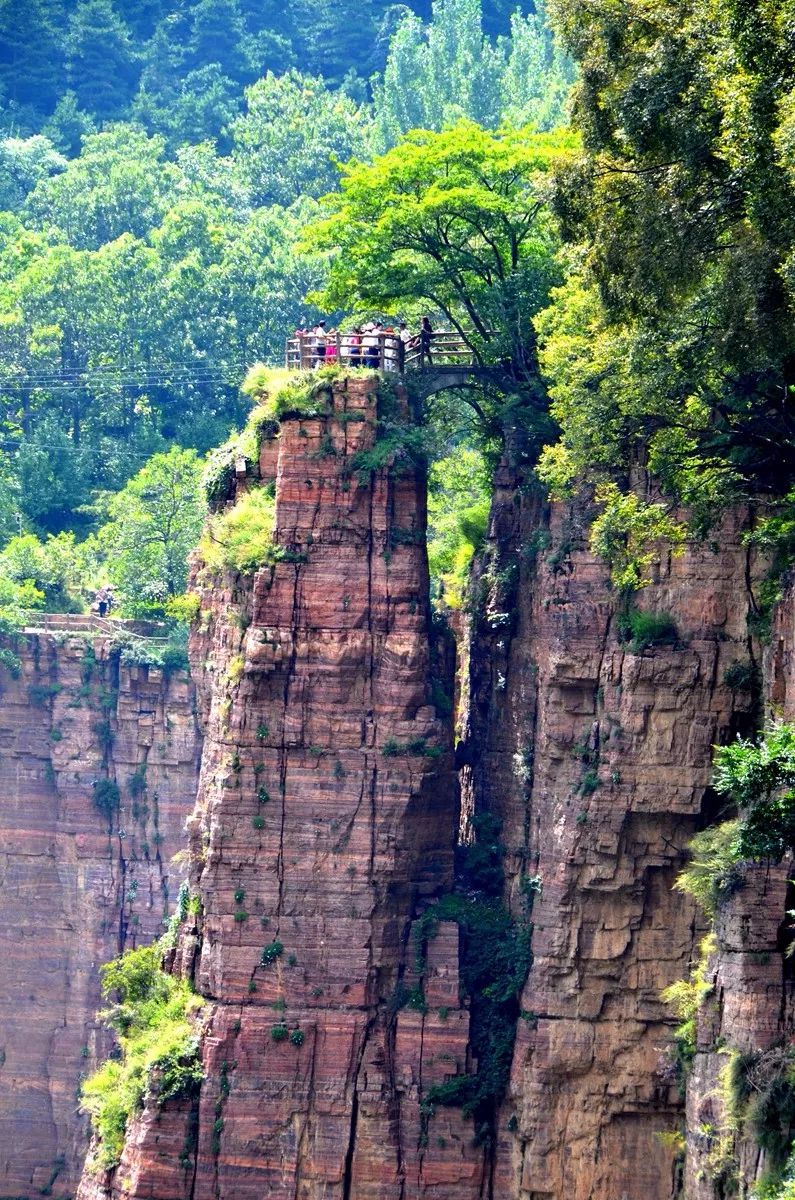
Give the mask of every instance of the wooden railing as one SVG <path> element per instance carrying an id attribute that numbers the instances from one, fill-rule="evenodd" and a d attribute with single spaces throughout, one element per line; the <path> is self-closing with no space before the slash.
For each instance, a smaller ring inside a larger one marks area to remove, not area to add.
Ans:
<path id="1" fill-rule="evenodd" d="M 361 335 L 330 333 L 322 340 L 309 332 L 288 338 L 285 347 L 285 365 L 288 369 L 308 370 L 330 365 L 361 367 L 388 372 L 402 373 L 407 370 L 435 370 L 439 368 L 464 368 L 476 366 L 476 361 L 472 349 L 458 331 L 438 330 L 432 333 L 429 349 L 423 351 L 419 336 L 415 335 L 405 342 L 395 333 L 365 333 Z"/>

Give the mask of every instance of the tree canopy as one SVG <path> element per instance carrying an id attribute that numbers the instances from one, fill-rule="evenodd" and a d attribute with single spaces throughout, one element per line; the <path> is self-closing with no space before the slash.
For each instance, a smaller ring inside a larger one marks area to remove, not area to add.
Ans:
<path id="1" fill-rule="evenodd" d="M 471 122 L 463 121 L 439 133 L 416 131 L 398 146 L 367 164 L 352 163 L 343 169 L 340 190 L 322 200 L 327 215 L 308 229 L 305 243 L 319 251 L 335 251 L 320 302 L 330 306 L 398 313 L 421 305 L 439 314 L 459 330 L 480 362 L 505 362 L 518 378 L 533 375 L 536 367 L 531 317 L 543 307 L 558 274 L 554 259 L 557 242 L 547 202 L 550 171 L 570 153 L 573 144 L 566 134 L 533 134 L 526 130 L 490 133 Z"/>
<path id="2" fill-rule="evenodd" d="M 551 383 L 553 410 L 564 431 L 561 444 L 547 453 L 542 473 L 555 485 L 610 477 L 625 483 L 631 462 L 643 456 L 671 499 L 693 506 L 700 521 L 741 491 L 785 491 L 795 471 L 795 333 L 792 286 L 795 245 L 792 138 L 795 85 L 791 40 L 792 4 L 752 5 L 712 0 L 657 0 L 651 5 L 591 6 L 579 2 L 555 5 L 559 28 L 581 68 L 573 108 L 585 151 L 560 181 L 555 204 L 567 240 L 581 248 L 572 255 L 572 277 L 539 324 L 543 362 Z"/>

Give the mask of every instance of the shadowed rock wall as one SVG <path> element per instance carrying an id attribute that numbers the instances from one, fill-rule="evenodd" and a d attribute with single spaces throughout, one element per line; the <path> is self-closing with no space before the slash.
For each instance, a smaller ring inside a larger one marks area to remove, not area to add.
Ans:
<path id="1" fill-rule="evenodd" d="M 751 723 L 751 700 L 724 683 L 725 668 L 754 654 L 746 626 L 752 565 L 742 541 L 744 513 L 729 518 L 712 543 L 693 544 L 678 558 L 665 558 L 637 601 L 644 609 L 672 615 L 678 632 L 672 644 L 633 648 L 622 635 L 606 569 L 587 549 L 587 514 L 561 504 L 548 513 L 532 496 L 517 493 L 509 477 L 498 490 L 470 656 L 470 719 L 464 748 L 467 808 L 496 812 L 503 821 L 511 903 L 516 911 L 532 896 L 534 962 L 523 993 L 510 1085 L 499 1126 L 492 1195 L 520 1200 L 667 1200 L 681 1190 L 681 1166 L 665 1133 L 682 1127 L 682 1102 L 668 1055 L 673 1018 L 660 999 L 662 989 L 685 974 L 704 924 L 689 900 L 671 888 L 694 830 L 715 811 L 710 789 L 712 746 Z"/>
<path id="2" fill-rule="evenodd" d="M 696 1053 L 687 1083 L 687 1113 L 686 1194 L 689 1200 L 719 1200 L 730 1193 L 746 1197 L 769 1169 L 782 1165 L 760 1146 L 759 1132 L 733 1115 L 730 1082 L 732 1060 L 737 1056 L 755 1065 L 756 1087 L 762 1090 L 781 1068 L 780 1050 L 795 1040 L 795 960 L 792 956 L 794 895 L 792 857 L 788 854 L 782 863 L 750 864 L 743 868 L 735 891 L 719 905 L 715 923 L 715 947 L 706 964 L 705 980 L 710 989 L 698 1013 Z M 795 722 L 795 594 L 790 584 L 774 613 L 771 634 L 762 662 L 762 690 L 765 714 Z M 789 1117 L 782 1113 L 782 1133 L 786 1141 Z"/>

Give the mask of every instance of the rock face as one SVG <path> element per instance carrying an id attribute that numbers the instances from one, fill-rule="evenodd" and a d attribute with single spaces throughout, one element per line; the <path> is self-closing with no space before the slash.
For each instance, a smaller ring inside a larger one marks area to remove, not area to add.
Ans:
<path id="1" fill-rule="evenodd" d="M 22 672 L 15 680 L 3 669 L 0 714 L 0 1182 L 3 1196 L 73 1195 L 87 1146 L 87 1130 L 76 1109 L 80 1078 L 109 1048 L 94 1019 L 100 1001 L 98 967 L 124 948 L 160 935 L 185 871 L 170 862 L 184 841 L 184 822 L 194 799 L 200 747 L 192 687 L 184 670 L 166 679 L 160 670 L 121 665 L 106 636 L 45 632 L 28 634 L 19 650 Z"/>
<path id="2" fill-rule="evenodd" d="M 756 698 L 726 682 L 760 663 L 746 624 L 757 567 L 742 541 L 748 514 L 733 513 L 714 539 L 662 560 L 637 602 L 647 614 L 669 618 L 628 633 L 629 616 L 587 545 L 588 511 L 544 504 L 501 474 L 464 654 L 460 804 L 452 769 L 450 724 L 431 702 L 445 676 L 431 633 L 424 548 L 424 480 L 415 468 L 360 456 L 374 447 L 376 411 L 368 380 L 335 384 L 330 417 L 284 419 L 280 435 L 262 446 L 258 483 L 240 476 L 237 488 L 275 484 L 277 557 L 250 578 L 197 576 L 204 616 L 191 646 L 205 740 L 198 804 L 191 821 L 191 882 L 202 911 L 182 932 L 172 963 L 207 998 L 200 1031 L 204 1078 L 198 1101 L 155 1101 L 131 1122 L 119 1168 L 106 1177 L 86 1169 L 79 1200 L 258 1200 L 263 1196 L 315 1200 L 666 1200 L 684 1195 L 678 1139 L 685 1113 L 670 1052 L 674 1019 L 659 993 L 687 973 L 706 927 L 690 899 L 671 889 L 694 831 L 715 819 L 719 807 L 710 787 L 712 746 L 756 725 Z M 476 1070 L 468 999 L 461 997 L 462 934 L 452 921 L 441 921 L 422 955 L 415 932 L 424 906 L 453 886 L 453 849 L 461 816 L 466 839 L 485 813 L 501 821 L 506 904 L 518 924 L 532 919 L 532 965 L 524 983 L 505 1098 L 478 1132 L 460 1106 L 429 1103 L 435 1088 Z M 687 1104 L 694 1130 L 717 1078 L 716 1038 L 742 1023 L 748 1045 L 777 1039 L 789 1019 L 780 947 L 788 870 L 760 872 L 724 920 L 711 1032 L 704 1028 Z M 771 699 L 790 712 L 792 632 L 782 615 L 766 669 Z M 687 1197 L 706 1200 L 693 1130 Z"/>
<path id="3" fill-rule="evenodd" d="M 748 659 L 748 554 L 741 544 L 743 513 L 726 522 L 714 546 L 691 546 L 682 557 L 665 560 L 638 600 L 646 611 L 671 614 L 676 630 L 669 645 L 634 646 L 623 637 L 606 570 L 587 550 L 585 514 L 557 505 L 548 516 L 534 499 L 518 495 L 507 480 L 495 503 L 489 571 L 482 580 L 483 606 L 470 649 L 470 717 L 466 741 L 466 807 L 500 814 L 513 906 L 533 892 L 534 962 L 524 989 L 509 1091 L 502 1114 L 494 1168 L 494 1196 L 538 1200 L 664 1200 L 680 1192 L 680 1167 L 665 1133 L 680 1127 L 681 1102 L 666 1052 L 672 1015 L 660 1001 L 660 990 L 686 974 L 702 922 L 687 898 L 671 889 L 691 835 L 710 814 L 711 749 L 750 721 L 750 698 L 731 691 L 722 678 L 728 666 Z"/>
<path id="4" fill-rule="evenodd" d="M 456 925 L 441 926 L 424 970 L 426 1011 L 401 1006 L 413 982 L 412 922 L 424 900 L 451 886 L 458 809 L 449 718 L 441 720 L 431 700 L 434 684 L 446 686 L 434 658 L 425 549 L 425 485 L 421 472 L 405 462 L 373 469 L 360 465 L 376 436 L 376 401 L 370 380 L 335 383 L 331 417 L 283 420 L 279 437 L 262 448 L 259 487 L 275 477 L 277 561 L 247 579 L 198 577 L 207 620 L 192 642 L 192 655 L 206 733 L 198 805 L 191 823 L 191 879 L 203 909 L 195 930 L 183 932 L 175 964 L 207 999 L 201 1040 L 205 1078 L 196 1107 L 178 1101 L 149 1107 L 130 1129 L 120 1167 L 110 1179 L 85 1174 L 81 1196 L 274 1198 L 384 1200 L 477 1196 L 481 1169 L 470 1151 L 471 1123 L 451 1108 L 429 1142 L 419 1102 L 422 1090 L 465 1069 L 469 1016 L 459 999 Z"/>
<path id="5" fill-rule="evenodd" d="M 689 1200 L 719 1200 L 727 1194 L 745 1195 L 776 1164 L 749 1127 L 732 1115 L 731 1065 L 739 1058 L 751 1063 L 755 1086 L 760 1090 L 787 1064 L 781 1048 L 791 1047 L 795 1033 L 795 964 L 790 951 L 793 938 L 793 862 L 789 855 L 781 864 L 762 863 L 744 867 L 738 889 L 719 905 L 715 923 L 715 946 L 706 963 L 705 981 L 710 989 L 698 1013 L 696 1053 L 687 1084 L 687 1116 L 686 1193 Z M 795 593 L 790 585 L 774 614 L 771 635 L 763 660 L 763 696 L 766 713 L 795 722 Z M 782 1113 L 785 1131 L 789 1118 Z"/>

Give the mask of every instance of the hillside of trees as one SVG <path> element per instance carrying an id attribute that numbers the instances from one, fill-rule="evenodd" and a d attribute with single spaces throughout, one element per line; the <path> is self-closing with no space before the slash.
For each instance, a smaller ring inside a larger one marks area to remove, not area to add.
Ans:
<path id="1" fill-rule="evenodd" d="M 562 122 L 573 66 L 556 44 L 543 11 L 524 16 L 498 4 L 482 15 L 479 0 L 438 0 L 432 10 L 379 3 L 280 6 L 235 0 L 199 0 L 195 3 L 29 0 L 2 0 L 0 15 L 0 546 L 17 537 L 72 537 L 92 567 L 70 566 L 71 576 L 103 572 L 90 537 L 105 525 L 113 497 L 156 456 L 178 448 L 204 455 L 242 421 L 249 406 L 239 387 L 251 362 L 280 360 L 284 339 L 302 318 L 312 322 L 320 312 L 308 298 L 324 283 L 329 251 L 300 249 L 304 228 L 318 216 L 318 199 L 339 187 L 340 162 L 372 160 L 416 125 L 437 128 L 464 117 L 493 129 L 506 122 L 550 128 Z"/>

